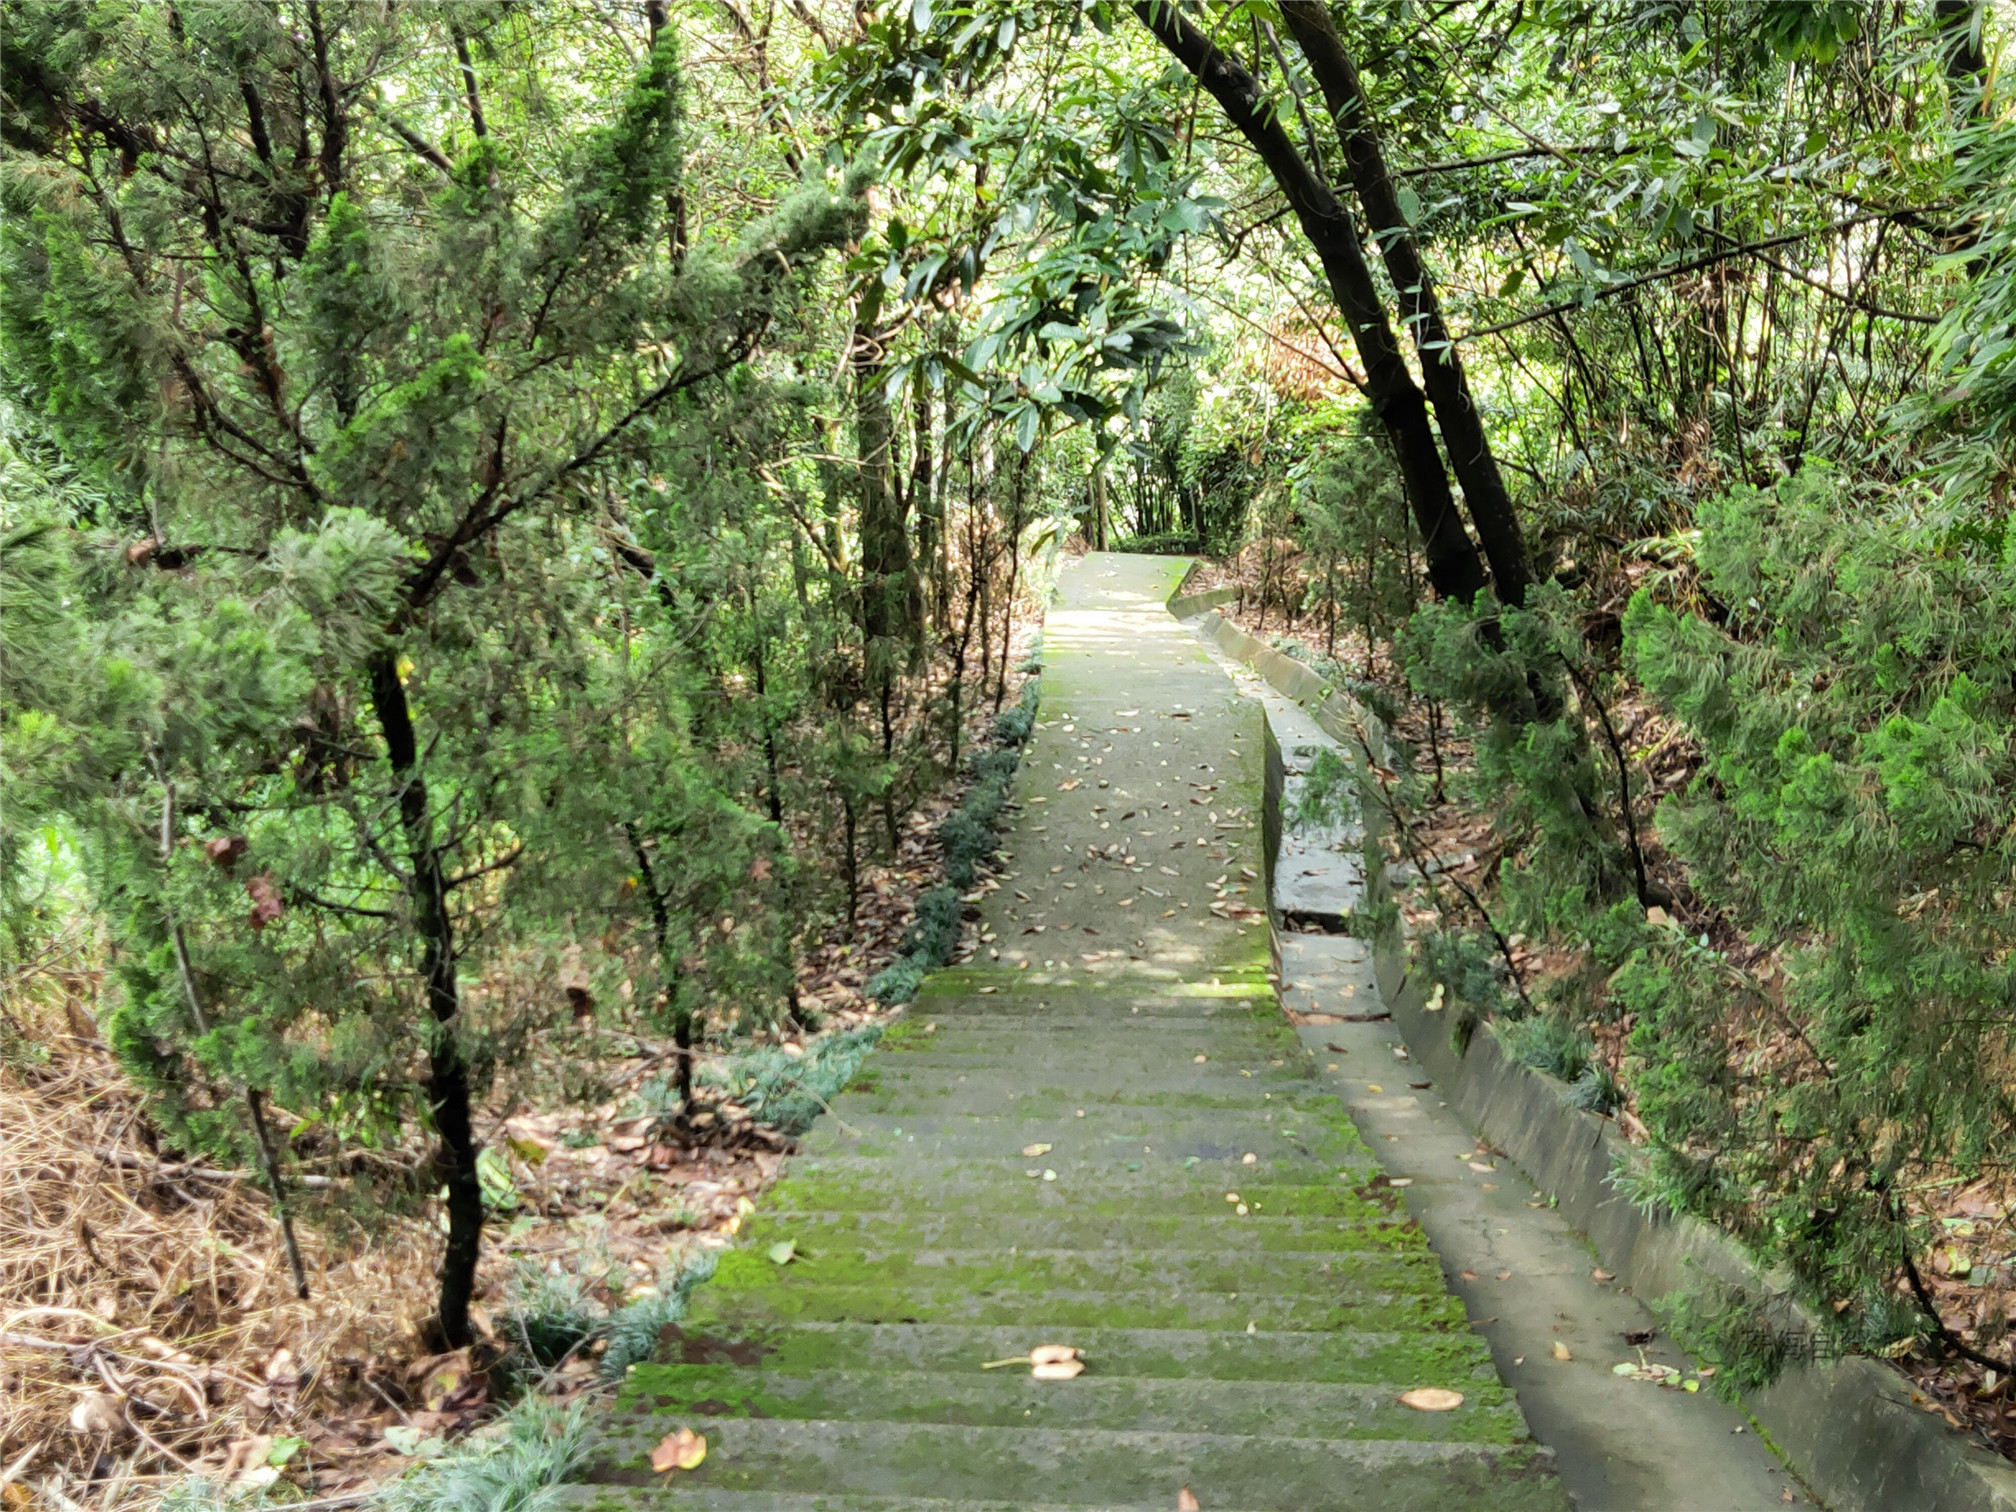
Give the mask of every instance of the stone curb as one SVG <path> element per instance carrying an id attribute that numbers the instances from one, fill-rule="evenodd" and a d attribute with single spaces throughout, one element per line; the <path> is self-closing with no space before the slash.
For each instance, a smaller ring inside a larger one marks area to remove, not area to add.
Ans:
<path id="1" fill-rule="evenodd" d="M 1173 617 L 1179 620 L 1186 619 L 1239 598 L 1239 590 L 1234 587 L 1219 587 L 1193 595 L 1172 597 L 1167 603 L 1166 607 Z"/>
<path id="2" fill-rule="evenodd" d="M 1419 987 L 1409 982 L 1403 942 L 1396 924 L 1381 928 L 1371 946 L 1380 993 L 1409 1047 L 1462 1117 L 1507 1153 L 1590 1241 L 1603 1265 L 1646 1301 L 1705 1291 L 1704 1278 L 1779 1299 L 1781 1309 L 1819 1336 L 1811 1320 L 1734 1240 L 1692 1217 L 1638 1211 L 1613 1188 L 1609 1177 L 1619 1163 L 1640 1158 L 1611 1121 L 1567 1106 L 1560 1083 L 1510 1058 L 1487 1029 L 1472 1034 L 1462 1053 L 1452 1044 L 1452 1011 L 1429 1012 Z M 1802 1479 L 1838 1512 L 2016 1512 L 2016 1467 L 1949 1428 L 1900 1374 L 1865 1356 L 1792 1364 L 1770 1386 L 1743 1394 L 1745 1408 Z M 1385 735 L 1374 717 L 1310 670 L 1213 614 L 1198 629 L 1299 704 L 1339 742 L 1354 743 L 1363 731 L 1385 765 Z M 1386 891 L 1378 815 L 1366 815 L 1366 873 L 1371 902 L 1383 902 Z"/>

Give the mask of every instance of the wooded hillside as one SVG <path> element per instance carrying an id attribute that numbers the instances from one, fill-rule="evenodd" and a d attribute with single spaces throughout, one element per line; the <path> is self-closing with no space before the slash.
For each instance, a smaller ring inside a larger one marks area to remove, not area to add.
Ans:
<path id="1" fill-rule="evenodd" d="M 7 1490 L 122 1508 L 233 1481 L 270 1496 L 356 1494 L 452 1447 L 516 1398 L 583 1400 L 645 1355 L 791 1147 L 930 970 L 997 948 L 972 923 L 1041 687 L 1041 610 L 1061 563 L 1088 548 L 1195 555 L 1238 614 L 1394 726 L 1409 754 L 1365 785 L 1419 881 L 1396 905 L 1462 1036 L 1494 1032 L 1649 1152 L 1634 1199 L 1704 1217 L 1789 1271 L 1845 1349 L 1900 1361 L 1954 1418 L 2011 1450 L 2016 816 L 2016 541 L 2010 540 L 2016 230 L 2006 8 L 1989 0 L 896 1 L 8 0 L 0 10 L 0 941 L 1 1389 Z M 1782 1364 L 1783 1337 L 1735 1296 L 1689 1342 L 1745 1382 Z"/>

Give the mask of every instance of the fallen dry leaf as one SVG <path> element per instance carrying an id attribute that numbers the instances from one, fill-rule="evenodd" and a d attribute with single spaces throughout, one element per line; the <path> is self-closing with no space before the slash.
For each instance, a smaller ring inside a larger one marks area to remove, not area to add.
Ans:
<path id="1" fill-rule="evenodd" d="M 651 1452 L 649 1462 L 654 1472 L 665 1473 L 674 1470 L 690 1470 L 698 1467 L 705 1459 L 707 1450 L 706 1438 L 683 1426 L 662 1439 Z"/>
<path id="2" fill-rule="evenodd" d="M 1425 1387 L 1402 1392 L 1397 1400 L 1415 1410 L 1438 1412 L 1453 1410 L 1464 1402 L 1462 1393 L 1447 1388 Z"/>
<path id="3" fill-rule="evenodd" d="M 1641 1359 L 1636 1362 L 1623 1362 L 1613 1367 L 1613 1374 L 1624 1378 L 1666 1387 L 1679 1387 L 1682 1383 L 1680 1370 L 1668 1365 L 1645 1361 Z"/>
<path id="4" fill-rule="evenodd" d="M 1061 1345 L 1043 1345 L 1032 1349 L 1028 1357 L 1031 1365 L 1038 1365 L 1062 1363 L 1082 1358 L 1082 1352 L 1078 1347 Z"/>
<path id="5" fill-rule="evenodd" d="M 1023 1147 L 1021 1153 L 1024 1158 L 1034 1158 L 1050 1152 L 1055 1147 L 1049 1143 L 1038 1142 Z"/>
<path id="6" fill-rule="evenodd" d="M 1082 1373 L 1085 1368 L 1084 1361 L 1073 1358 L 1065 1360 L 1034 1364 L 1031 1371 L 1032 1378 L 1038 1380 L 1064 1380 L 1071 1379 Z"/>
<path id="7" fill-rule="evenodd" d="M 1591 1278 L 1599 1284 L 1607 1283 L 1615 1279 L 1614 1274 L 1606 1271 L 1599 1267 L 1592 1269 Z"/>
<path id="8" fill-rule="evenodd" d="M 1552 1353 L 1554 1358 L 1561 1361 L 1570 1361 L 1573 1357 L 1568 1347 L 1557 1339 L 1552 1346 Z"/>
<path id="9" fill-rule="evenodd" d="M 74 1406 L 69 1416 L 69 1426 L 78 1433 L 102 1434 L 115 1432 L 123 1426 L 123 1417 L 118 1398 L 104 1392 L 90 1392 L 81 1396 Z"/>
<path id="10" fill-rule="evenodd" d="M 1178 1512 L 1201 1512 L 1200 1504 L 1187 1485 L 1179 1489 L 1176 1506 Z"/>

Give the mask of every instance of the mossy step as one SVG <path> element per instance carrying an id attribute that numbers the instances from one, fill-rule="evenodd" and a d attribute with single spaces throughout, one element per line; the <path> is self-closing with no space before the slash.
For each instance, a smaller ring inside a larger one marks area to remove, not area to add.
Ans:
<path id="1" fill-rule="evenodd" d="M 1317 1077 L 1314 1055 L 1298 1045 L 1295 1051 L 1241 1056 L 1193 1050 L 1190 1057 L 1114 1051 L 1063 1053 L 879 1056 L 868 1059 L 847 1092 L 873 1093 L 920 1087 L 941 1087 L 956 1095 L 958 1078 L 965 1077 L 978 1098 L 989 1084 L 1017 1081 L 1026 1089 L 1050 1088 L 1087 1098 L 1101 1091 L 1172 1096 L 1221 1096 L 1246 1090 L 1282 1093 L 1308 1088 Z M 1191 1056 L 1207 1053 L 1208 1062 L 1195 1063 Z"/>
<path id="2" fill-rule="evenodd" d="M 991 1073 L 950 1088 L 925 1082 L 895 1080 L 868 1090 L 850 1092 L 832 1105 L 839 1119 L 851 1123 L 858 1116 L 929 1117 L 1005 1115 L 1032 1118 L 1071 1118 L 1080 1108 L 1087 1112 L 1177 1108 L 1199 1115 L 1215 1111 L 1269 1110 L 1304 1107 L 1319 1096 L 1335 1104 L 1335 1094 L 1309 1078 L 1257 1082 L 1234 1074 L 1212 1083 L 1181 1088 L 1032 1085 L 1025 1079 Z"/>
<path id="3" fill-rule="evenodd" d="M 1424 1242 L 1410 1247 L 1338 1252 L 1247 1253 L 1123 1248 L 1105 1251 L 973 1245 L 982 1235 L 969 1232 L 966 1247 L 909 1251 L 802 1245 L 790 1263 L 780 1266 L 755 1247 L 734 1250 L 723 1256 L 709 1287 L 734 1293 L 758 1289 L 779 1294 L 856 1287 L 939 1297 L 954 1287 L 996 1299 L 1019 1295 L 1034 1305 L 1047 1295 L 1067 1293 L 1203 1293 L 1284 1299 L 1303 1296 L 1319 1300 L 1411 1290 L 1441 1295 L 1438 1264 Z"/>
<path id="4" fill-rule="evenodd" d="M 1404 1284 L 1387 1289 L 1343 1285 L 1323 1296 L 1214 1293 L 1165 1288 L 1020 1291 L 1005 1285 L 989 1294 L 950 1278 L 945 1285 L 823 1285 L 803 1283 L 768 1288 L 704 1286 L 695 1294 L 689 1315 L 698 1327 L 763 1325 L 807 1321 L 929 1322 L 1057 1328 L 1172 1328 L 1189 1326 L 1286 1330 L 1456 1328 L 1463 1326 L 1462 1306 L 1444 1292 Z"/>
<path id="5" fill-rule="evenodd" d="M 1135 1110 L 1122 1116 L 1034 1118 L 978 1115 L 960 1117 L 871 1114 L 847 1118 L 849 1128 L 816 1129 L 803 1149 L 806 1158 L 899 1159 L 1015 1159 L 1095 1165 L 1163 1158 L 1235 1168 L 1252 1156 L 1258 1163 L 1311 1162 L 1327 1167 L 1371 1163 L 1369 1152 L 1348 1122 L 1264 1108 L 1185 1117 L 1162 1110 Z"/>
<path id="6" fill-rule="evenodd" d="M 1282 1016 L 1271 985 L 1257 991 L 1242 989 L 1238 995 L 1186 995 L 1168 992 L 999 991 L 987 994 L 930 990 L 928 984 L 906 1011 L 901 1023 L 1000 1021 L 1005 1024 L 1066 1018 L 1087 1024 L 1121 1024 L 1180 1025 L 1187 1022 L 1240 1023 Z"/>
<path id="7" fill-rule="evenodd" d="M 1017 998 L 1062 1002 L 1107 1003 L 1183 1001 L 1204 1005 L 1266 999 L 1273 995 L 1278 974 L 1270 965 L 1233 972 L 1170 971 L 1165 978 L 1104 983 L 1075 971 L 1070 982 L 1054 980 L 1061 973 L 1037 967 L 1009 969 L 996 961 L 984 960 L 932 972 L 914 1002 L 929 1003 L 948 999 L 977 1000 Z M 1014 878 L 1006 886 L 1023 891 L 1032 879 Z M 1049 905 L 1069 909 L 1069 902 L 1052 897 Z M 1036 936 L 1004 935 L 1004 940 L 1028 941 Z M 1011 920 L 990 927 L 1009 928 Z"/>
<path id="8" fill-rule="evenodd" d="M 1269 1042 L 1286 1048 L 1293 1045 L 1292 1027 L 1284 1015 L 1270 1010 L 1208 1016 L 1117 1015 L 1105 1018 L 1059 1012 L 1018 1014 L 933 1014 L 908 1018 L 884 1034 L 878 1042 L 879 1052 L 895 1054 L 942 1052 L 948 1044 L 981 1045 L 1039 1051 L 1050 1045 L 1107 1044 L 1173 1052 L 1176 1041 L 1194 1033 L 1215 1044 L 1258 1047 Z"/>
<path id="9" fill-rule="evenodd" d="M 948 1161 L 911 1167 L 880 1161 L 825 1160 L 803 1164 L 772 1194 L 771 1211 L 889 1211 L 938 1214 L 969 1222 L 983 1222 L 993 1213 L 1022 1214 L 1075 1211 L 1103 1218 L 1128 1216 L 1145 1208 L 1166 1216 L 1224 1217 L 1235 1205 L 1226 1194 L 1236 1193 L 1253 1216 L 1353 1219 L 1363 1214 L 1365 1201 L 1387 1201 L 1396 1215 L 1404 1210 L 1398 1192 L 1372 1186 L 1373 1172 L 1353 1167 L 1327 1179 L 1242 1168 L 1237 1186 L 1187 1172 L 1176 1162 L 1131 1172 L 1123 1166 L 1096 1172 L 1044 1166 L 1059 1173 L 1055 1182 L 1024 1174 L 1032 1165 L 1019 1159 L 1015 1164 Z"/>
<path id="10" fill-rule="evenodd" d="M 1199 1096 L 1111 1089 L 1101 1097 L 1078 1097 L 1012 1077 L 964 1078 L 947 1090 L 960 1095 L 932 1100 L 937 1104 L 910 1115 L 874 1106 L 884 1091 L 848 1093 L 834 1105 L 841 1121 L 860 1129 L 876 1122 L 914 1132 L 930 1121 L 960 1126 L 1020 1119 L 1055 1121 L 1063 1131 L 1105 1137 L 1107 1132 L 1132 1120 L 1191 1121 L 1220 1117 L 1258 1117 L 1264 1123 L 1318 1123 L 1340 1129 L 1356 1129 L 1339 1096 L 1329 1085 L 1298 1078 L 1286 1082 L 1266 1081 L 1256 1088 L 1254 1080 L 1233 1072 L 1209 1095 Z M 971 1093 L 973 1106 L 963 1105 Z"/>
<path id="11" fill-rule="evenodd" d="M 1113 1248 L 1214 1251 L 1241 1250 L 1254 1253 L 1411 1249 L 1425 1243 L 1418 1229 L 1384 1203 L 1366 1199 L 1362 1212 L 1348 1218 L 1275 1218 L 1257 1215 L 1088 1214 L 1069 1209 L 1044 1215 L 990 1213 L 986 1233 L 995 1244 L 1098 1252 Z M 971 1239 L 973 1220 L 965 1215 L 933 1212 L 784 1210 L 766 1204 L 741 1229 L 745 1245 L 756 1250 L 786 1239 L 814 1248 L 824 1245 L 865 1246 L 889 1250 L 938 1248 Z"/>
<path id="12" fill-rule="evenodd" d="M 1435 1512 L 1462 1505 L 1502 1512 L 1566 1508 L 1565 1499 L 1544 1455 L 1527 1446 L 1309 1439 L 1236 1435 L 715 1418 L 706 1420 L 708 1455 L 698 1469 L 678 1473 L 677 1495 L 709 1488 L 882 1496 L 929 1495 L 945 1499 L 997 1499 L 1021 1507 L 1060 1499 L 1068 1504 L 1171 1505 L 1183 1485 L 1206 1507 L 1236 1506 L 1285 1512 Z M 645 1460 L 651 1445 L 643 1434 L 618 1432 L 590 1467 L 590 1482 L 661 1485 Z"/>
<path id="13" fill-rule="evenodd" d="M 1110 1377 L 1094 1358 L 1087 1373 L 1070 1382 L 1037 1382 L 1024 1367 L 964 1373 L 833 1371 L 792 1374 L 720 1365 L 644 1365 L 627 1376 L 617 1413 L 676 1417 L 749 1417 L 942 1423 L 975 1426 L 1058 1428 L 1075 1426 L 1142 1431 L 1266 1435 L 1297 1438 L 1402 1439 L 1443 1442 L 1519 1443 L 1527 1438 L 1523 1420 L 1504 1386 L 1468 1371 L 1434 1380 L 1356 1384 L 1279 1383 L 1267 1389 L 1248 1382 Z M 1428 1385 L 1453 1387 L 1465 1395 L 1461 1408 L 1425 1415 L 1398 1402 L 1401 1390 Z M 636 1429 L 662 1436 L 666 1424 Z"/>
<path id="14" fill-rule="evenodd" d="M 895 1040 L 891 1048 L 923 1049 L 944 1039 L 966 1036 L 1059 1037 L 1075 1040 L 1108 1038 L 1158 1044 L 1188 1034 L 1219 1036 L 1275 1032 L 1288 1021 L 1272 1004 L 1209 1012 L 1144 1012 L 1119 1009 L 1104 1015 L 1076 1011 L 1077 1005 L 1052 1005 L 1039 1009 L 1033 1003 L 1016 1012 L 995 1011 L 988 1005 L 951 1013 L 934 1008 L 927 1014 L 916 1014 L 902 1022 L 907 1034 Z M 1004 1000 L 980 999 L 982 1006 Z"/>
<path id="15" fill-rule="evenodd" d="M 1105 1105 L 1114 1107 L 1181 1106 L 1196 1111 L 1277 1103 L 1322 1092 L 1312 1057 L 1277 1066 L 1233 1068 L 1220 1061 L 1204 1065 L 1163 1063 L 1152 1071 L 1139 1067 L 1125 1077 L 1084 1066 L 1050 1067 L 1035 1075 L 1010 1063 L 952 1069 L 914 1067 L 894 1058 L 866 1063 L 832 1110 L 844 1121 L 851 1112 L 985 1112 L 1011 1109 L 1033 1116 Z"/>
<path id="16" fill-rule="evenodd" d="M 1177 1091 L 1135 1086 L 1064 1086 L 1040 1084 L 1003 1072 L 963 1075 L 950 1084 L 904 1076 L 861 1083 L 832 1105 L 841 1120 L 852 1123 L 857 1116 L 913 1114 L 920 1117 L 980 1117 L 1073 1118 L 1077 1113 L 1117 1115 L 1144 1110 L 1172 1110 L 1198 1117 L 1218 1110 L 1294 1111 L 1348 1120 L 1335 1091 L 1318 1080 L 1298 1073 L 1289 1078 L 1274 1070 L 1266 1078 L 1245 1076 L 1236 1071 Z"/>
<path id="17" fill-rule="evenodd" d="M 1099 1507 L 1081 1503 L 1037 1503 L 927 1497 L 889 1497 L 849 1494 L 736 1491 L 676 1484 L 676 1475 L 655 1486 L 566 1486 L 554 1488 L 556 1499 L 540 1505 L 568 1512 L 1166 1512 L 1166 1502 Z M 1249 1509 L 1213 1509 L 1217 1512 L 1245 1512 Z"/>
<path id="18" fill-rule="evenodd" d="M 1218 1026 L 1184 1031 L 1126 1026 L 1097 1033 L 1059 1031 L 1038 1023 L 1016 1032 L 966 1031 L 955 1025 L 912 1042 L 878 1047 L 870 1061 L 903 1063 L 903 1069 L 959 1074 L 1001 1063 L 1032 1071 L 1046 1067 L 1091 1064 L 1110 1068 L 1116 1075 L 1190 1065 L 1256 1070 L 1295 1064 L 1309 1058 L 1309 1051 L 1285 1022 L 1277 1030 L 1255 1025 Z M 1194 1061 L 1199 1053 L 1208 1057 L 1206 1062 Z"/>
<path id="19" fill-rule="evenodd" d="M 1456 1381 L 1481 1371 L 1478 1380 L 1496 1382 L 1483 1341 L 1468 1331 L 1413 1332 L 1350 1328 L 1324 1332 L 1289 1330 L 1122 1329 L 1091 1327 L 1074 1330 L 1068 1341 L 1099 1362 L 1102 1374 L 1135 1378 L 1357 1383 L 1409 1380 Z M 970 1373 L 983 1361 L 1017 1355 L 1048 1339 L 1036 1326 L 802 1321 L 787 1325 L 702 1326 L 692 1321 L 668 1327 L 661 1338 L 660 1358 L 667 1363 L 755 1365 L 771 1373 L 834 1370 Z"/>

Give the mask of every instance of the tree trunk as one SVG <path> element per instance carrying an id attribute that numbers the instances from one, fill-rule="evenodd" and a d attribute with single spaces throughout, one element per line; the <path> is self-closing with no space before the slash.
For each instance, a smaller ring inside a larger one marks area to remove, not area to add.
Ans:
<path id="1" fill-rule="evenodd" d="M 1523 537 L 1456 348 L 1447 333 L 1436 294 L 1389 175 L 1357 71 L 1321 0 L 1282 0 L 1282 14 L 1322 90 L 1340 138 L 1350 176 L 1399 297 L 1420 358 L 1424 384 L 1472 523 L 1491 567 L 1494 593 L 1502 603 L 1521 604 L 1532 577 Z"/>
<path id="2" fill-rule="evenodd" d="M 768 813 L 773 823 L 782 826 L 784 819 L 781 797 L 781 783 L 775 725 L 767 697 L 767 674 L 764 636 L 759 632 L 753 652 L 753 669 L 762 725 L 767 784 L 766 793 Z"/>
<path id="3" fill-rule="evenodd" d="M 857 331 L 854 370 L 857 451 L 860 463 L 860 535 L 862 588 L 862 630 L 870 642 L 881 642 L 880 651 L 890 670 L 881 676 L 893 676 L 894 667 L 907 659 L 899 643 L 909 638 L 916 624 L 916 589 L 909 547 L 906 500 L 892 477 L 893 422 L 887 398 L 881 348 L 869 333 Z"/>
<path id="4" fill-rule="evenodd" d="M 416 734 L 393 652 L 375 654 L 369 663 L 372 703 L 398 787 L 400 818 L 412 869 L 409 886 L 422 945 L 422 969 L 434 1031 L 429 1040 L 428 1101 L 440 1142 L 436 1165 L 448 1193 L 449 1232 L 440 1272 L 438 1321 L 446 1346 L 459 1349 L 473 1341 L 468 1310 L 473 1299 L 484 1217 L 477 1167 L 478 1148 L 473 1129 L 469 1076 L 454 1025 L 459 1006 L 453 927 L 447 904 L 447 879 L 441 852 L 435 843 L 428 791 L 419 766 Z"/>
<path id="5" fill-rule="evenodd" d="M 1010 513 L 1004 545 L 1008 564 L 1007 582 L 1003 597 L 1000 647 L 993 700 L 994 713 L 999 714 L 1005 699 L 1006 683 L 1012 651 L 1012 639 L 1019 568 L 1019 539 L 1023 524 L 1026 478 L 1030 460 L 1026 454 L 1016 453 L 1010 487 Z"/>
<path id="6" fill-rule="evenodd" d="M 268 1184 L 297 1296 L 307 1301 L 310 1290 L 279 1165 L 277 1147 L 265 1115 L 263 1090 L 246 1081 L 243 1085 L 262 1169 Z M 200 995 L 181 923 L 164 904 L 163 918 L 173 949 L 179 978 L 194 1027 L 200 1035 L 209 1035 L 211 1024 Z M 164 793 L 159 843 L 165 875 L 173 860 L 176 828 L 176 794 L 164 759 L 155 763 Z"/>
<path id="7" fill-rule="evenodd" d="M 932 619 L 942 630 L 945 613 L 945 594 L 942 569 L 945 527 L 942 490 L 936 485 L 939 468 L 935 465 L 933 408 L 929 390 L 920 385 L 915 404 L 913 423 L 914 437 L 909 495 L 916 515 L 917 560 L 931 587 L 928 597 Z"/>
<path id="8" fill-rule="evenodd" d="M 1220 104 L 1235 127 L 1259 155 L 1288 200 L 1323 267 L 1333 298 L 1349 329 L 1363 365 L 1372 406 L 1393 443 L 1404 486 L 1423 537 L 1429 580 L 1439 595 L 1469 600 L 1484 588 L 1486 573 L 1458 515 L 1423 395 L 1408 372 L 1348 212 L 1327 183 L 1304 161 L 1267 101 L 1257 80 L 1162 0 L 1138 0 L 1133 9 L 1139 20 Z"/>
<path id="9" fill-rule="evenodd" d="M 625 824 L 625 832 L 639 867 L 640 877 L 652 915 L 653 932 L 659 958 L 660 979 L 673 1020 L 676 1055 L 675 1077 L 682 1119 L 690 1125 L 693 1110 L 692 1013 L 679 1002 L 680 971 L 671 936 L 669 906 L 635 824 Z"/>
<path id="10" fill-rule="evenodd" d="M 840 797 L 843 813 L 844 840 L 843 877 L 846 893 L 846 910 L 847 938 L 851 943 L 857 936 L 858 883 L 857 812 L 854 797 L 849 793 L 843 792 Z"/>

